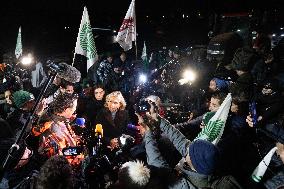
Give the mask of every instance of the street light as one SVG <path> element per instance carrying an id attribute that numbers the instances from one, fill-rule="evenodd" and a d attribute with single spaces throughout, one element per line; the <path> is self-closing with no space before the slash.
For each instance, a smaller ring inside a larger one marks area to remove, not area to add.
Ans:
<path id="1" fill-rule="evenodd" d="M 145 74 L 141 73 L 139 76 L 139 83 L 143 84 L 147 82 L 147 76 Z"/>

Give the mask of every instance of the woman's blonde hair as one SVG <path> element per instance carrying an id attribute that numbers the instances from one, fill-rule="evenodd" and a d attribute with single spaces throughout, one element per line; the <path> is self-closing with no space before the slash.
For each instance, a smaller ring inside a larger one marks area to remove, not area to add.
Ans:
<path id="1" fill-rule="evenodd" d="M 113 97 L 117 98 L 120 104 L 120 108 L 118 109 L 123 110 L 126 108 L 126 103 L 124 98 L 121 92 L 119 91 L 115 91 L 111 93 L 106 96 L 105 108 L 106 107 L 108 107 L 108 102 L 109 102 L 111 97 Z"/>

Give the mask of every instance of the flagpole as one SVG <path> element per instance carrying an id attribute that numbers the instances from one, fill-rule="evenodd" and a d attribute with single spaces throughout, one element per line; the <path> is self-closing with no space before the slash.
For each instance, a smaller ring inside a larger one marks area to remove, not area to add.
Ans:
<path id="1" fill-rule="evenodd" d="M 136 17 L 135 4 L 135 0 L 134 3 L 134 19 L 135 27 L 134 25 L 135 29 L 135 42 L 136 56 L 136 62 L 138 59 L 138 55 L 137 40 L 137 32 Z"/>
<path id="2" fill-rule="evenodd" d="M 72 65 L 73 67 L 74 63 L 76 52 L 74 52 L 73 61 L 72 60 Z"/>

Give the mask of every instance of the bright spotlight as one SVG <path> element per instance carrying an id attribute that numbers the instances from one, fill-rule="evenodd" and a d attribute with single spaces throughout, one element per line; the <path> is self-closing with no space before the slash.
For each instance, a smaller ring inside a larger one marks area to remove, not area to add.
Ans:
<path id="1" fill-rule="evenodd" d="M 189 81 L 192 81 L 190 82 L 195 81 L 196 77 L 196 74 L 191 70 L 186 70 L 183 75 L 183 77 Z"/>
<path id="2" fill-rule="evenodd" d="M 179 80 L 180 85 L 183 85 L 187 83 L 192 84 L 192 81 L 193 83 L 196 79 L 196 73 L 194 71 L 190 70 L 185 70 L 183 74 L 183 78 Z"/>
<path id="3" fill-rule="evenodd" d="M 33 56 L 30 54 L 26 55 L 28 56 L 23 56 L 21 60 L 21 63 L 26 66 L 32 64 L 34 59 L 33 60 Z"/>
<path id="4" fill-rule="evenodd" d="M 144 74 L 140 74 L 139 77 L 139 82 L 142 83 L 146 83 L 147 81 L 147 76 Z"/>

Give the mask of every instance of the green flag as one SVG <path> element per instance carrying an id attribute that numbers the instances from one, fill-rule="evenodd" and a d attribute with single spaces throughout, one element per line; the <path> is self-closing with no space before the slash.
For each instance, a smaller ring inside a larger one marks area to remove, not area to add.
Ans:
<path id="1" fill-rule="evenodd" d="M 87 70 L 94 64 L 97 58 L 97 52 L 93 35 L 88 14 L 87 8 L 85 6 L 84 8 L 83 15 L 82 17 L 76 44 L 75 51 L 76 54 L 80 54 L 87 57 Z"/>
<path id="2" fill-rule="evenodd" d="M 19 30 L 17 38 L 16 47 L 15 51 L 15 55 L 17 59 L 22 55 L 22 47 L 21 32 L 21 27 L 19 27 Z"/>
<path id="3" fill-rule="evenodd" d="M 200 139 L 206 140 L 213 143 L 213 144 L 217 144 L 223 133 L 225 125 L 227 119 L 231 104 L 232 98 L 230 93 L 229 93 L 217 111 L 210 120 L 205 122 L 205 126 L 202 130 L 198 135 L 195 140 Z M 206 119 L 206 117 L 210 117 L 210 115 L 207 115 L 208 113 L 203 117 Z"/>

